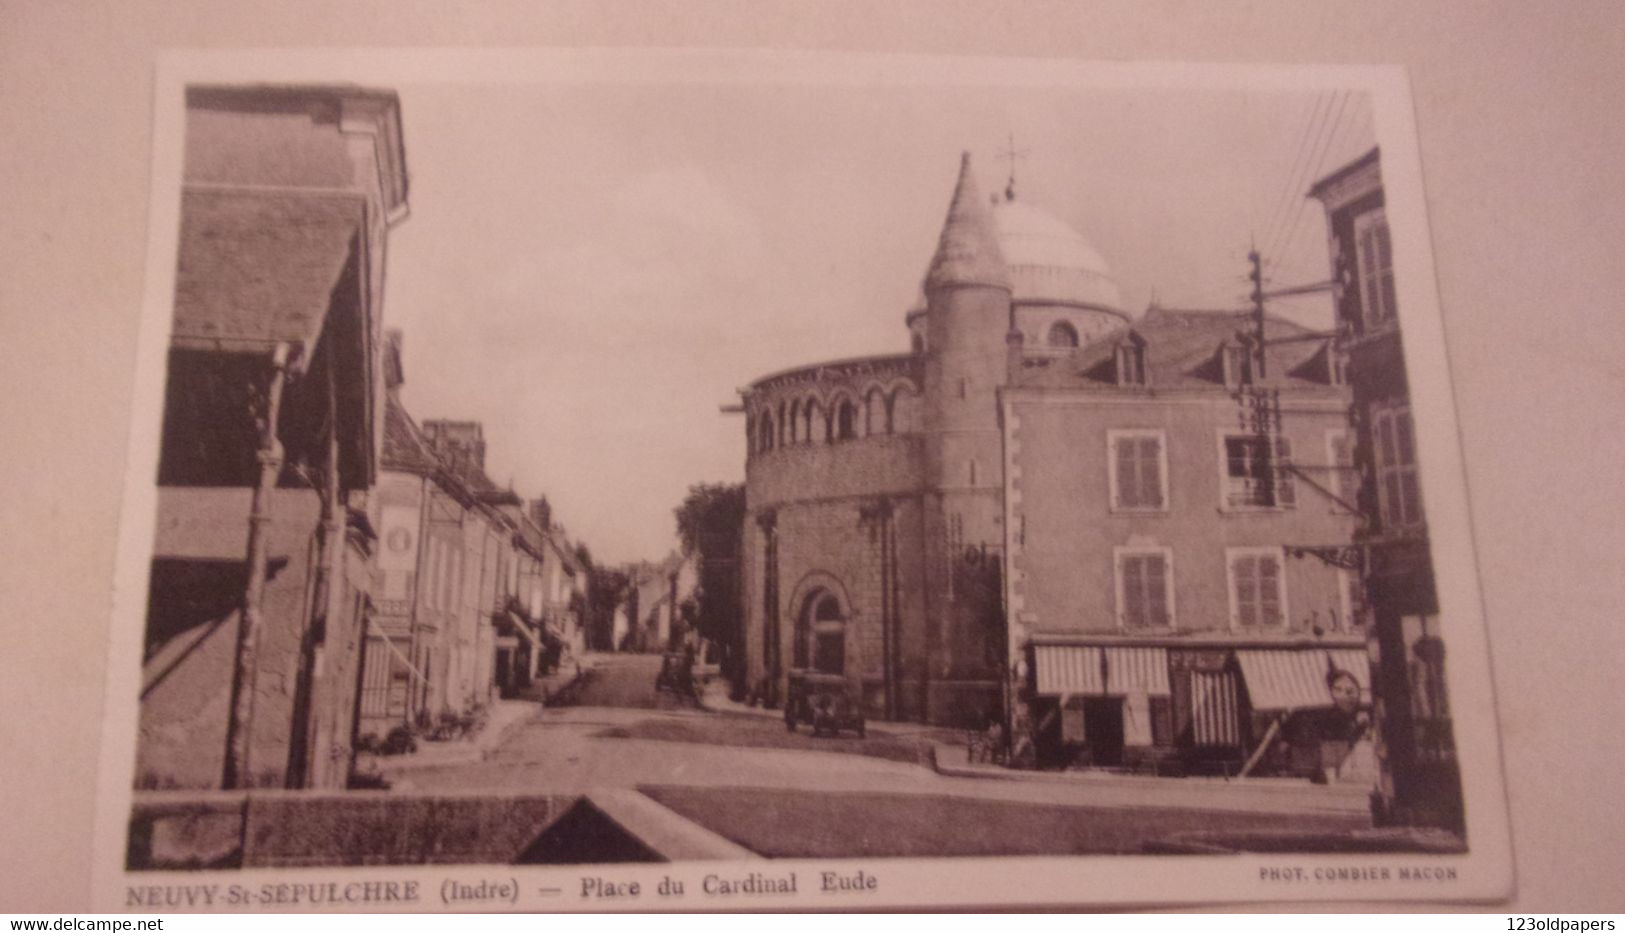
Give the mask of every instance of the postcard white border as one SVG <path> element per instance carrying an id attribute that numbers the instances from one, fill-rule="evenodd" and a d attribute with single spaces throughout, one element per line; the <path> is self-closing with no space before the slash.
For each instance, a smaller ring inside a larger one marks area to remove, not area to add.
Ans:
<path id="1" fill-rule="evenodd" d="M 1467 501 L 1466 482 L 1443 332 L 1409 83 L 1399 66 L 1129 63 L 767 50 L 555 49 L 501 50 L 399 49 L 167 51 L 159 60 L 154 81 L 154 132 L 145 289 L 138 338 L 129 448 L 119 529 L 98 785 L 92 899 L 100 910 L 128 910 L 131 886 L 309 882 L 341 872 L 344 880 L 418 879 L 429 897 L 413 905 L 366 904 L 360 910 L 464 910 L 441 903 L 432 890 L 447 878 L 512 877 L 526 885 L 571 888 L 583 874 L 598 873 L 641 882 L 647 892 L 664 876 L 796 871 L 803 882 L 799 895 L 718 899 L 690 892 L 681 898 L 644 897 L 629 903 L 593 903 L 567 897 L 485 905 L 493 909 L 847 909 L 869 907 L 1117 906 L 1318 900 L 1491 902 L 1511 896 L 1513 879 L 1510 835 L 1490 664 Z M 1131 856 L 867 859 L 566 868 L 503 866 L 412 866 L 200 872 L 126 872 L 124 867 L 139 714 L 138 694 L 141 647 L 156 508 L 156 476 L 167 343 L 175 277 L 186 85 L 202 82 L 410 84 L 616 84 L 1067 87 L 1106 89 L 1364 90 L 1370 94 L 1380 144 L 1403 332 L 1440 611 L 1450 649 L 1447 672 L 1463 785 L 1469 851 L 1461 856 L 1332 855 Z M 1423 885 L 1390 881 L 1280 883 L 1263 880 L 1261 869 L 1286 864 L 1307 868 L 1422 865 L 1453 868 L 1456 880 Z M 818 894 L 814 881 L 822 870 L 877 874 L 882 888 L 869 894 Z"/>

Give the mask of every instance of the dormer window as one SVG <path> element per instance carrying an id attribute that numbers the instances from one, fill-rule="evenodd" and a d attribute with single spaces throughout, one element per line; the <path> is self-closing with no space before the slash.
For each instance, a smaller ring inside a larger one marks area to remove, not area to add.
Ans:
<path id="1" fill-rule="evenodd" d="M 1250 348 L 1235 342 L 1227 342 L 1221 345 L 1220 351 L 1225 385 L 1232 388 L 1252 384 L 1251 356 Z"/>
<path id="2" fill-rule="evenodd" d="M 1132 334 L 1122 342 L 1115 349 L 1117 384 L 1128 386 L 1142 386 L 1147 384 L 1147 374 L 1145 360 L 1145 344 L 1143 339 Z"/>
<path id="3" fill-rule="evenodd" d="M 1348 384 L 1348 362 L 1346 356 L 1334 347 L 1327 347 L 1327 372 L 1329 385 L 1342 386 Z"/>

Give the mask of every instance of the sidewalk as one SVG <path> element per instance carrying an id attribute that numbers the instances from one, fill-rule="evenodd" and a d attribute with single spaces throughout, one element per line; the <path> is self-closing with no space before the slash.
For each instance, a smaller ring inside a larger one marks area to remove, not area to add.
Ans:
<path id="1" fill-rule="evenodd" d="M 415 753 L 373 757 L 373 770 L 382 775 L 419 768 L 452 766 L 482 761 L 490 751 L 497 747 L 509 731 L 535 714 L 554 699 L 579 684 L 597 664 L 596 657 L 589 655 L 581 658 L 578 664 L 563 665 L 557 670 L 534 681 L 521 696 L 513 699 L 499 699 L 490 706 L 485 724 L 477 734 L 454 740 L 434 741 L 419 738 Z"/>
<path id="2" fill-rule="evenodd" d="M 459 739 L 439 741 L 418 738 L 416 751 L 400 755 L 372 756 L 372 770 L 387 777 L 389 773 L 427 767 L 439 767 L 477 762 L 483 759 L 487 752 L 498 745 L 506 732 L 538 711 L 539 705 L 530 699 L 496 700 L 490 707 L 485 724 L 478 733 Z"/>
<path id="3" fill-rule="evenodd" d="M 1318 785 L 1290 778 L 1159 777 L 1088 770 L 1060 771 L 1019 770 L 987 763 L 970 763 L 967 747 L 937 743 L 932 747 L 931 762 L 937 774 L 959 778 L 997 779 L 1029 783 L 1069 785 L 1082 789 L 1142 790 L 1147 798 L 1166 798 L 1170 806 L 1206 807 L 1220 800 L 1230 804 L 1249 800 L 1258 811 L 1306 813 L 1369 814 L 1371 788 L 1357 783 Z"/>

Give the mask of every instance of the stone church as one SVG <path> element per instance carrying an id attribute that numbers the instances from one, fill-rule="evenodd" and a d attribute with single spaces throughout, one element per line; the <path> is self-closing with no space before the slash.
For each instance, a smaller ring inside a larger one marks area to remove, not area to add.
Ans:
<path id="1" fill-rule="evenodd" d="M 1289 555 L 1351 539 L 1354 514 L 1339 503 L 1348 401 L 1327 336 L 1270 317 L 1262 350 L 1237 338 L 1250 325 L 1239 312 L 1152 309 L 1131 317 L 1101 253 L 1067 224 L 1007 190 L 991 198 L 980 192 L 966 154 L 917 308 L 906 313 L 910 352 L 817 363 L 765 376 L 743 391 L 748 441 L 745 601 L 748 678 L 757 697 L 780 702 L 792 670 L 842 675 L 871 717 L 972 726 L 1018 711 L 1055 756 L 1090 750 L 1099 763 L 1210 746 L 1220 758 L 1241 759 L 1268 721 L 1326 702 L 1328 675 L 1351 666 L 1365 689 L 1358 595 L 1340 570 Z M 1241 398 L 1262 393 L 1292 412 L 1266 438 L 1238 429 Z"/>

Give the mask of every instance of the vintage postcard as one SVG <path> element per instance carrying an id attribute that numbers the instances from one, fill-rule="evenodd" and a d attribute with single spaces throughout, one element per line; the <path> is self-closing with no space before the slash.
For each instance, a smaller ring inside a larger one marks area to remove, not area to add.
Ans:
<path id="1" fill-rule="evenodd" d="M 99 800 L 97 898 L 106 910 L 706 910 L 1165 904 L 1312 900 L 1496 900 L 1511 892 L 1511 862 L 1489 670 L 1407 81 L 1395 68 L 1145 64 L 700 50 L 177 52 L 157 72 L 149 263 L 118 574 Z"/>

